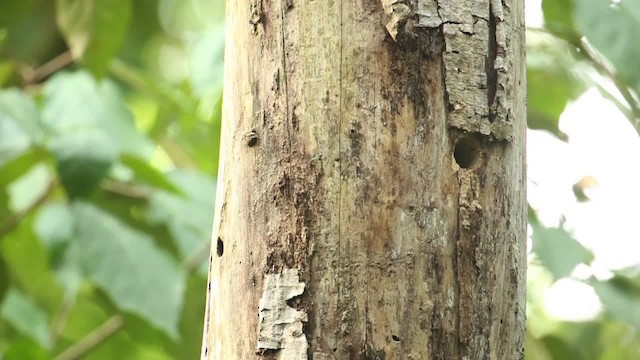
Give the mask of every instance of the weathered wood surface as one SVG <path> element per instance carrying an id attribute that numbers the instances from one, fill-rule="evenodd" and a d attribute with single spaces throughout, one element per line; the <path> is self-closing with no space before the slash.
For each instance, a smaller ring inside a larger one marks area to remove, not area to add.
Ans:
<path id="1" fill-rule="evenodd" d="M 526 209 L 524 171 L 525 96 L 523 0 L 242 0 L 227 2 L 227 19 L 222 154 L 203 345 L 203 359 L 286 359 L 290 360 L 371 359 L 522 359 L 524 338 Z"/>

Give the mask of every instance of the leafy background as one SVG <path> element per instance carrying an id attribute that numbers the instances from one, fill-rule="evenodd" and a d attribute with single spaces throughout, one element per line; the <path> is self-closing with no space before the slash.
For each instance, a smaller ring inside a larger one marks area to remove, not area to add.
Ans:
<path id="1" fill-rule="evenodd" d="M 222 88 L 222 71 L 224 3 L 219 0 L 0 0 L 0 359 L 194 359 L 199 356 L 206 281 L 206 267 L 215 191 Z M 601 250 L 577 236 L 587 225 L 571 222 L 571 214 L 556 201 L 545 207 L 535 199 L 537 184 L 530 181 L 528 312 L 526 358 L 531 360 L 570 359 L 640 359 L 640 266 L 635 263 L 600 266 Z M 527 0 L 527 11 L 537 13 L 540 21 L 527 28 L 530 180 L 558 170 L 546 168 L 551 159 L 536 167 L 536 156 L 550 149 L 536 139 L 543 133 L 548 144 L 571 144 L 575 136 L 562 125 L 567 114 L 589 92 L 610 106 L 606 117 L 622 117 L 635 142 L 640 134 L 640 48 L 636 43 L 640 28 L 640 2 L 633 0 Z M 601 206 L 593 199 L 601 179 L 584 173 L 559 190 L 570 195 L 571 206 Z M 589 315 L 574 319 L 550 310 L 549 291 L 567 284 L 564 289 L 583 289 L 563 301 L 570 307 L 592 306 Z M 626 153 L 625 166 L 637 168 L 637 154 Z M 563 168 L 579 160 L 579 155 L 563 157 Z M 598 124 L 604 129 L 614 126 L 605 121 Z"/>

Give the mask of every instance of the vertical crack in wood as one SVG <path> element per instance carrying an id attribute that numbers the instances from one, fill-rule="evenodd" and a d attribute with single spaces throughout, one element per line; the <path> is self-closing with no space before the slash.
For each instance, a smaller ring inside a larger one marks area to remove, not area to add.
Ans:
<path id="1" fill-rule="evenodd" d="M 511 58 L 511 51 L 508 47 L 506 37 L 506 29 L 508 25 L 505 18 L 505 10 L 508 10 L 508 6 L 503 6 L 503 0 L 490 0 L 490 28 L 489 39 L 493 44 L 490 43 L 489 55 L 493 62 L 492 68 L 495 75 L 495 91 L 492 97 L 489 110 L 489 120 L 497 125 L 502 124 L 507 129 L 512 131 L 513 123 L 512 113 L 513 101 L 507 95 L 507 89 L 511 86 L 510 81 L 512 81 L 511 67 L 513 66 Z M 506 140 L 510 140 L 513 136 L 511 132 Z"/>
<path id="2" fill-rule="evenodd" d="M 285 31 L 286 25 L 285 16 L 286 18 L 286 5 L 285 0 L 281 4 L 281 30 L 282 52 L 282 60 L 283 94 L 285 101 L 285 124 L 287 132 L 289 151 L 288 166 L 289 174 L 288 178 L 292 180 L 291 167 L 292 141 L 290 127 L 291 120 L 290 113 L 289 97 L 288 78 L 287 60 L 286 37 Z"/>
<path id="3" fill-rule="evenodd" d="M 454 280 L 455 307 L 454 311 L 455 319 L 454 319 L 456 339 L 455 340 L 457 344 L 462 344 L 461 333 L 461 311 L 462 307 L 461 290 L 461 280 L 460 267 L 462 247 L 460 240 L 462 236 L 461 216 L 462 210 L 460 205 L 463 201 L 462 182 L 458 177 L 458 183 L 457 224 L 453 241 L 453 251 L 452 262 L 453 274 L 455 281 Z M 455 351 L 454 358 L 460 358 L 460 346 L 455 346 Z"/>
<path id="4" fill-rule="evenodd" d="M 339 1 L 340 10 L 339 13 L 340 20 L 339 25 L 339 34 L 340 38 L 339 42 L 338 77 L 338 122 L 337 126 L 338 130 L 337 134 L 338 148 L 337 165 L 338 169 L 337 204 L 337 257 L 338 261 L 337 265 L 338 269 L 336 271 L 338 275 L 336 281 L 337 298 L 336 300 L 338 309 L 344 308 L 344 300 L 342 296 L 343 286 L 343 281 L 345 277 L 344 262 L 342 252 L 342 187 L 342 165 L 343 161 L 342 144 L 343 99 L 343 78 L 344 74 L 343 65 L 344 29 L 343 14 L 343 1 Z"/>
<path id="5" fill-rule="evenodd" d="M 494 122 L 496 115 L 496 110 L 493 105 L 494 105 L 497 89 L 497 78 L 498 76 L 496 66 L 497 47 L 496 28 L 496 20 L 493 12 L 489 12 L 488 52 L 486 62 L 486 68 L 485 68 L 487 79 L 487 103 L 489 110 L 489 121 Z"/>
<path id="6" fill-rule="evenodd" d="M 486 299 L 482 295 L 482 286 L 491 286 L 490 282 L 481 286 L 484 268 L 478 263 L 479 247 L 483 240 L 481 233 L 481 224 L 483 216 L 483 209 L 479 201 L 479 192 L 476 175 L 472 170 L 459 169 L 457 173 L 459 183 L 458 218 L 458 234 L 456 255 L 457 259 L 458 307 L 458 334 L 461 347 L 461 354 L 462 358 L 482 359 L 487 357 L 477 355 L 482 353 L 487 345 L 483 343 L 489 329 L 477 328 L 476 324 L 485 322 L 478 321 L 487 316 L 485 307 Z M 485 261 L 481 258 L 481 262 Z"/>

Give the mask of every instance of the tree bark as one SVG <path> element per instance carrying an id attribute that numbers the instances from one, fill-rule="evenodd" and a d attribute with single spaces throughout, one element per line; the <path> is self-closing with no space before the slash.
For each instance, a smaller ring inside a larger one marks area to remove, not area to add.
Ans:
<path id="1" fill-rule="evenodd" d="M 526 219 L 524 146 L 525 142 L 525 81 L 523 0 L 243 0 L 227 2 L 227 21 L 221 167 L 214 224 L 202 359 L 284 359 L 288 360 L 371 359 L 523 359 L 525 313 Z"/>

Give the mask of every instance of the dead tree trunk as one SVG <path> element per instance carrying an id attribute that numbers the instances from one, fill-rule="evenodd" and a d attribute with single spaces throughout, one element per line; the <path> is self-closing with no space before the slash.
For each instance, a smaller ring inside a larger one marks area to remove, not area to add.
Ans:
<path id="1" fill-rule="evenodd" d="M 203 359 L 232 360 L 261 359 L 312 360 L 349 359 L 522 359 L 525 311 L 525 266 L 526 212 L 524 170 L 525 94 L 523 0 L 242 0 L 227 2 L 227 18 L 222 153 L 203 345 Z"/>

